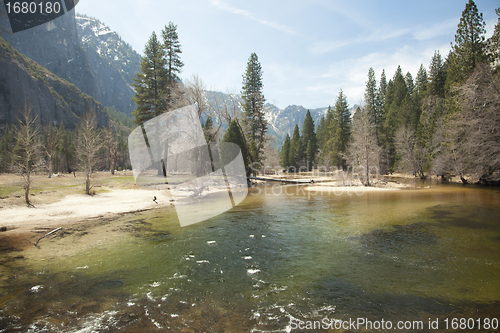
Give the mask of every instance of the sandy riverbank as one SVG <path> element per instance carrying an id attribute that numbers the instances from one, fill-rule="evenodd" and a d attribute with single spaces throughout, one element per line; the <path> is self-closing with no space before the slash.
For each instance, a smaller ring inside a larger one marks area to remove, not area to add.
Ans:
<path id="1" fill-rule="evenodd" d="M 14 232 L 19 233 L 28 232 L 34 228 L 55 228 L 94 218 L 109 217 L 114 215 L 158 208 L 165 207 L 170 205 L 170 197 L 163 191 L 135 189 L 118 189 L 92 196 L 80 194 L 70 195 L 57 202 L 50 204 L 39 205 L 35 208 L 19 207 L 21 206 L 0 209 L 0 215 L 2 218 L 2 226 L 7 227 L 8 232 Z M 155 195 L 158 203 L 153 202 Z"/>
<path id="2" fill-rule="evenodd" d="M 53 203 L 38 205 L 34 208 L 28 208 L 24 206 L 13 206 L 0 209 L 0 215 L 2 219 L 1 226 L 6 227 L 8 231 L 18 232 L 27 232 L 35 228 L 54 228 L 90 219 L 101 218 L 106 218 L 114 215 L 133 212 L 165 207 L 171 205 L 169 193 L 164 191 L 137 189 L 112 189 L 93 196 L 78 194 L 67 195 L 63 199 Z M 356 184 L 352 186 L 343 186 L 334 182 L 324 182 L 305 186 L 304 190 L 317 193 L 331 193 L 354 192 L 359 195 L 367 192 L 397 190 L 407 188 L 404 184 L 388 183 L 367 187 Z M 155 196 L 157 198 L 156 202 L 152 201 Z"/>

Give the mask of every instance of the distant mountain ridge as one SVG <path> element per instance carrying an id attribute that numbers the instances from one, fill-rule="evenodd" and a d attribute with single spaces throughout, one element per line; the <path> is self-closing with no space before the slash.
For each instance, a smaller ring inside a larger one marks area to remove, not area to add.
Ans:
<path id="1" fill-rule="evenodd" d="M 26 107 L 31 107 L 33 116 L 37 117 L 38 122 L 43 125 L 53 124 L 58 125 L 62 123 L 69 128 L 73 128 L 78 124 L 81 117 L 86 111 L 91 110 L 95 112 L 99 126 L 106 126 L 108 118 L 102 111 L 101 105 L 91 97 L 81 92 L 76 86 L 52 73 L 44 67 L 17 51 L 0 37 L 0 123 L 13 123 L 18 121 L 20 111 Z"/>
<path id="2" fill-rule="evenodd" d="M 74 11 L 70 11 L 69 13 L 49 22 L 27 30 L 11 34 L 5 32 L 2 37 L 8 42 L 18 51 L 47 69 L 59 77 L 73 84 L 86 94 L 100 102 L 102 98 L 97 83 L 95 75 L 86 52 L 81 46 L 80 40 L 78 36 Z M 0 17 L 0 21 L 4 21 L 3 26 L 8 19 L 5 15 Z"/>
<path id="3" fill-rule="evenodd" d="M 130 99 L 134 96 L 134 90 L 132 86 L 134 75 L 139 72 L 141 56 L 115 32 L 97 19 L 79 14 L 75 15 L 74 11 L 46 24 L 8 37 L 13 47 L 47 68 L 62 79 L 72 83 L 83 92 L 91 96 L 105 107 L 112 107 L 117 111 L 130 115 L 137 105 Z M 308 109 L 300 105 L 291 105 L 281 109 L 272 104 L 266 103 L 268 134 L 277 138 L 272 144 L 276 148 L 280 149 L 287 134 L 292 135 L 296 123 L 301 129 Z M 230 95 L 219 92 L 205 92 L 220 104 L 225 99 L 236 98 L 241 104 L 241 97 L 237 95 Z M 316 127 L 323 116 L 327 114 L 328 107 L 309 109 Z M 6 81 L 4 85 L 10 84 Z"/>
<path id="4" fill-rule="evenodd" d="M 131 99 L 134 95 L 134 90 L 132 86 L 134 75 L 139 72 L 141 56 L 115 32 L 99 20 L 82 14 L 77 14 L 75 18 L 79 37 L 82 46 L 86 51 L 96 77 L 97 83 L 101 96 L 101 103 L 105 106 L 112 107 L 116 110 L 130 115 L 136 107 L 135 103 Z"/>
<path id="5" fill-rule="evenodd" d="M 281 148 L 287 133 L 292 136 L 295 125 L 297 124 L 300 130 L 302 130 L 303 123 L 308 110 L 309 110 L 313 119 L 315 127 L 319 125 L 321 118 L 327 115 L 328 107 L 312 109 L 308 109 L 300 105 L 290 105 L 283 109 L 280 109 L 274 105 L 267 103 L 266 108 L 268 113 L 267 118 L 269 122 L 269 134 L 275 134 L 277 141 L 275 147 Z M 350 109 L 352 114 L 358 107 L 356 104 Z"/>
<path id="6" fill-rule="evenodd" d="M 273 136 L 277 139 L 272 142 L 272 146 L 280 150 L 284 142 L 287 133 L 292 136 L 295 125 L 297 124 L 300 130 L 302 130 L 303 123 L 308 110 L 309 110 L 313 119 L 315 127 L 319 125 L 321 118 L 327 115 L 328 107 L 312 109 L 308 109 L 300 105 L 290 105 L 282 109 L 273 104 L 267 103 L 265 104 L 266 114 L 266 118 L 268 121 L 268 135 Z M 209 97 L 209 102 L 214 103 L 216 100 L 222 107 L 222 101 L 236 98 L 241 104 L 242 100 L 240 95 L 229 95 L 221 92 L 207 91 L 205 95 Z M 350 108 L 352 114 L 359 107 L 356 104 Z M 242 111 L 240 105 L 240 113 Z"/>

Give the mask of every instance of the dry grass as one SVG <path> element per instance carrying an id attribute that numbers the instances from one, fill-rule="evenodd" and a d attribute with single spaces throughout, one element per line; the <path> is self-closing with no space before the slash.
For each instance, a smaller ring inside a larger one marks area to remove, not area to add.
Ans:
<path id="1" fill-rule="evenodd" d="M 68 195 L 85 193 L 85 176 L 83 172 L 76 172 L 76 177 L 72 174 L 63 174 L 56 177 L 48 178 L 46 174 L 38 174 L 33 177 L 31 188 L 31 200 L 34 205 L 49 204 L 59 201 Z M 98 194 L 113 189 L 137 189 L 132 172 L 116 172 L 114 176 L 109 172 L 98 172 L 94 173 L 92 183 L 95 187 L 90 191 Z M 0 174 L 0 208 L 19 206 L 24 206 L 24 191 L 22 187 L 22 179 L 19 175 L 13 174 Z"/>

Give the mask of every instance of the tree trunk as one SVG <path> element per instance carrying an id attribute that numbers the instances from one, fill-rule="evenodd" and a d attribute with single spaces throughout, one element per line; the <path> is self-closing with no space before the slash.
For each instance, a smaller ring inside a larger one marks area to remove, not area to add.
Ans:
<path id="1" fill-rule="evenodd" d="M 115 173 L 115 163 L 116 163 L 114 159 L 113 158 L 112 154 L 110 152 L 109 156 L 109 159 L 110 171 L 113 176 Z"/>
<path id="2" fill-rule="evenodd" d="M 368 146 L 365 147 L 366 151 L 366 186 L 370 186 L 369 177 L 369 155 Z"/>
<path id="3" fill-rule="evenodd" d="M 52 158 L 50 155 L 48 158 L 48 178 L 52 178 L 51 177 L 53 171 Z"/>
<path id="4" fill-rule="evenodd" d="M 90 195 L 90 176 L 91 170 L 87 170 L 86 177 L 86 194 L 89 195 Z"/>
<path id="5" fill-rule="evenodd" d="M 25 183 L 25 201 L 28 207 L 33 207 L 33 206 L 30 201 L 29 194 L 30 196 L 30 183 L 31 181 L 30 176 L 28 173 Z"/>

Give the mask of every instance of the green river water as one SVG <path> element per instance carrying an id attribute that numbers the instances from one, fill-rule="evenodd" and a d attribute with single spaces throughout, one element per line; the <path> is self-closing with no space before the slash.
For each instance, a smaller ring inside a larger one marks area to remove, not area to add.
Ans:
<path id="1" fill-rule="evenodd" d="M 496 331 L 494 318 L 500 319 L 500 189 L 448 185 L 432 185 L 431 188 L 380 192 L 311 194 L 299 186 L 257 188 L 237 207 L 219 216 L 191 226 L 180 228 L 174 207 L 124 215 L 116 219 L 97 221 L 90 227 L 73 227 L 51 239 L 43 240 L 39 249 L 34 247 L 20 253 L 5 253 L 0 270 L 0 332 L 280 332 L 435 331 L 428 323 L 439 320 L 439 331 Z M 307 321 L 347 322 L 359 318 L 375 321 L 390 321 L 395 326 L 398 321 L 423 321 L 423 329 L 406 328 L 401 330 L 363 327 L 306 327 Z M 452 318 L 469 320 L 467 330 L 451 329 Z M 492 327 L 483 327 L 489 321 Z"/>

